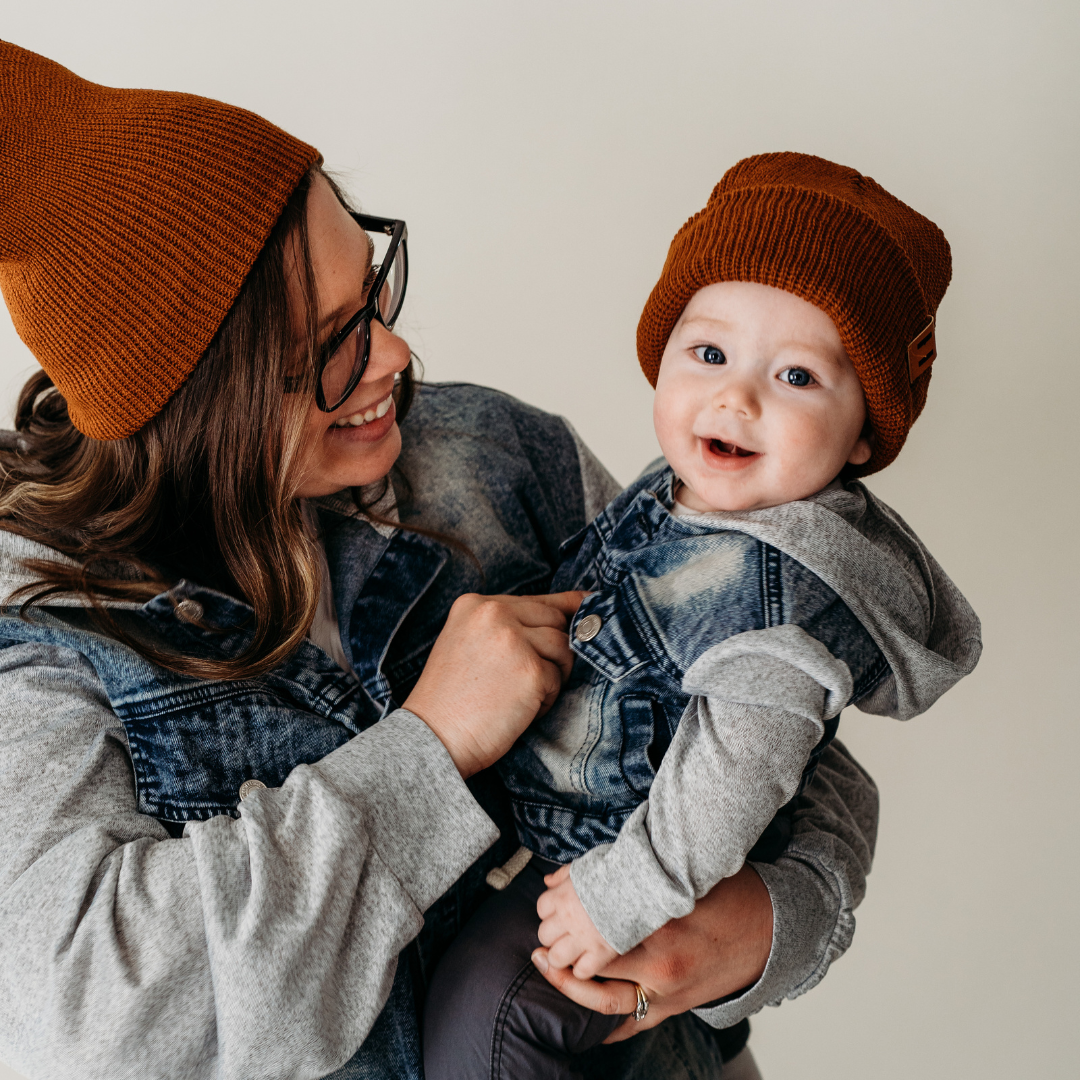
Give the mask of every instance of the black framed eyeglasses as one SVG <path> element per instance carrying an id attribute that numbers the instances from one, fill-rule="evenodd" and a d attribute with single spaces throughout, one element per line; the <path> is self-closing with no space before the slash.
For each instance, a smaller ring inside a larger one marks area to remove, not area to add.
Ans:
<path id="1" fill-rule="evenodd" d="M 374 274 L 365 303 L 321 349 L 317 360 L 316 403 L 321 412 L 332 412 L 339 408 L 353 392 L 363 377 L 370 353 L 372 319 L 377 319 L 388 330 L 392 330 L 403 305 L 408 277 L 407 230 L 405 221 L 351 212 L 351 216 L 367 233 L 374 246 L 370 273 Z"/>

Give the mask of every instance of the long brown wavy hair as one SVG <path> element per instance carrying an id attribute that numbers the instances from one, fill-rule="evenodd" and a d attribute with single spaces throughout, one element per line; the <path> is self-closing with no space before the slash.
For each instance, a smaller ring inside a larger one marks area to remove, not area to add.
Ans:
<path id="1" fill-rule="evenodd" d="M 164 408 L 135 435 L 115 441 L 94 440 L 74 429 L 65 400 L 43 370 L 29 379 L 20 396 L 16 414 L 17 439 L 0 450 L 0 527 L 58 550 L 73 561 L 27 560 L 26 566 L 38 579 L 6 600 L 21 600 L 23 611 L 58 594 L 81 594 L 102 630 L 156 663 L 181 673 L 212 679 L 244 679 L 264 674 L 284 660 L 307 634 L 318 606 L 321 570 L 317 541 L 302 519 L 296 493 L 303 464 L 301 431 L 314 389 L 318 300 L 311 262 L 305 213 L 308 193 L 319 166 L 305 176 L 290 199 L 224 321 L 193 372 Z M 253 609 L 250 644 L 232 660 L 177 656 L 131 636 L 103 602 L 110 600 L 146 600 L 172 588 L 181 579 L 189 579 L 245 600 Z M 306 340 L 298 355 L 288 306 L 288 267 L 297 267 L 303 288 Z M 398 418 L 403 420 L 414 392 L 411 366 L 394 389 Z M 305 371 L 308 393 L 284 393 L 286 375 L 294 376 Z M 344 205 L 341 190 L 326 176 Z"/>

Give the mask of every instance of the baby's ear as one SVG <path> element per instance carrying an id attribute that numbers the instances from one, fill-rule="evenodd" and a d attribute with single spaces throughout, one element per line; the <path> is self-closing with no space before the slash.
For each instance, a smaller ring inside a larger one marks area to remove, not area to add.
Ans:
<path id="1" fill-rule="evenodd" d="M 858 439 L 854 445 L 847 460 L 847 464 L 856 465 L 865 464 L 870 458 L 873 452 L 874 432 L 868 418 Z"/>

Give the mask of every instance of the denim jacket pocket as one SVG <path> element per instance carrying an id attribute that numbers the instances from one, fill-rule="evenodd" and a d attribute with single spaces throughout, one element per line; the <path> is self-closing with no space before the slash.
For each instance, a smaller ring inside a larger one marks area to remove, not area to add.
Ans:
<path id="1" fill-rule="evenodd" d="M 671 739 L 663 706 L 651 697 L 629 695 L 618 701 L 622 725 L 622 745 L 620 757 L 620 770 L 627 785 L 642 799 L 647 798 L 661 761 Z"/>
<path id="2" fill-rule="evenodd" d="M 599 673 L 614 682 L 618 682 L 650 661 L 656 658 L 642 635 L 637 623 L 627 610 L 623 598 L 617 593 L 596 593 L 586 596 L 573 619 L 569 631 L 571 648 Z"/>
<path id="3" fill-rule="evenodd" d="M 168 823 L 207 819 L 221 813 L 236 815 L 241 784 L 255 779 L 270 787 L 280 787 L 296 765 L 315 763 L 353 737 L 356 725 L 343 723 L 341 718 L 302 711 L 269 691 L 242 684 L 200 684 L 186 691 L 144 703 L 114 706 L 126 730 L 135 775 L 138 810 Z"/>

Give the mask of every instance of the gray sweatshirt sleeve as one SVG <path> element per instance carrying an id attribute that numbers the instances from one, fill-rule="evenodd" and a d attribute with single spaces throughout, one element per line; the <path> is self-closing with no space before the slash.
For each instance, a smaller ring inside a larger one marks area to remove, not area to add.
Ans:
<path id="1" fill-rule="evenodd" d="M 769 890 L 773 911 L 773 940 L 765 971 L 757 982 L 740 993 L 693 1011 L 713 1027 L 728 1027 L 768 1005 L 776 1006 L 813 988 L 824 977 L 831 963 L 842 955 L 851 944 L 855 926 L 854 910 L 863 899 L 875 847 L 879 804 L 875 783 L 837 739 L 825 749 L 812 782 L 798 799 L 791 842 L 775 864 L 752 863 Z"/>
<path id="2" fill-rule="evenodd" d="M 705 652 L 686 672 L 682 688 L 693 694 L 645 802 L 628 819 L 614 843 L 596 848 L 575 860 L 570 871 L 576 891 L 596 928 L 617 951 L 623 954 L 668 921 L 686 915 L 718 881 L 739 871 L 751 847 L 780 807 L 794 797 L 808 757 L 824 731 L 823 721 L 836 715 L 851 696 L 852 682 L 848 667 L 800 627 L 790 624 L 733 636 Z"/>
<path id="3" fill-rule="evenodd" d="M 474 801 L 437 737 L 411 713 L 401 709 L 314 765 L 297 767 L 280 789 L 259 791 L 244 802 L 238 821 L 224 816 L 187 826 L 183 839 L 170 839 L 157 821 L 136 811 L 133 773 L 123 733 L 91 666 L 73 649 L 19 644 L 0 651 L 0 742 L 0 941 L 0 1057 L 28 1075 L 187 1080 L 324 1077 L 349 1059 L 370 1028 L 389 992 L 398 953 L 420 930 L 423 911 L 498 837 L 495 827 Z"/>

